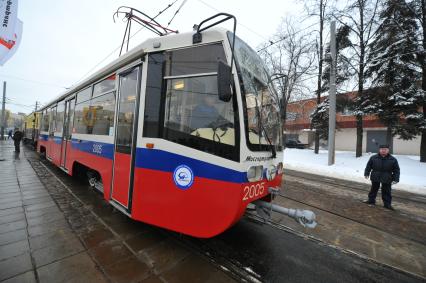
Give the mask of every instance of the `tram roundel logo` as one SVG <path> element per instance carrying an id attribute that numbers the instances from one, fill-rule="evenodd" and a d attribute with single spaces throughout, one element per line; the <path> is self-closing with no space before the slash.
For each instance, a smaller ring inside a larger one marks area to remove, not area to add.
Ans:
<path id="1" fill-rule="evenodd" d="M 177 187 L 184 190 L 188 189 L 192 186 L 194 178 L 194 176 L 193 172 L 190 167 L 189 167 L 185 165 L 180 165 L 174 170 L 173 177 L 174 181 Z"/>

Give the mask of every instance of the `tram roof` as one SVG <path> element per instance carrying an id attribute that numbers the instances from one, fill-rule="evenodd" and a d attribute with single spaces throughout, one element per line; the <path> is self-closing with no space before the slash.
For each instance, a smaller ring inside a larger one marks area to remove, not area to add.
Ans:
<path id="1" fill-rule="evenodd" d="M 142 55 L 146 53 L 155 52 L 191 46 L 197 44 L 192 44 L 192 37 L 195 31 L 178 34 L 171 34 L 159 37 L 149 38 L 129 51 L 114 60 L 110 63 L 76 85 L 67 90 L 59 96 L 54 99 L 38 110 L 38 111 L 42 111 L 58 101 L 60 101 L 68 96 L 81 90 L 87 86 L 100 80 L 117 70 L 129 64 L 142 57 Z M 220 27 L 216 27 L 202 32 L 203 38 L 202 43 L 198 44 L 197 45 L 200 45 L 212 42 L 216 42 L 225 39 L 227 30 Z M 160 47 L 154 48 L 155 44 L 160 44 Z"/>

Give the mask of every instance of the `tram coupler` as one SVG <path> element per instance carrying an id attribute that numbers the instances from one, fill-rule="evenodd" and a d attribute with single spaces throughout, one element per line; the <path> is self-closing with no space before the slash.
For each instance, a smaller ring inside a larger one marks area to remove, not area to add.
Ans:
<path id="1" fill-rule="evenodd" d="M 275 200 L 275 197 L 279 195 L 280 189 L 279 187 L 270 187 L 269 186 L 268 191 L 271 195 L 273 200 L 274 198 Z"/>
<path id="2" fill-rule="evenodd" d="M 309 210 L 293 209 L 284 207 L 260 200 L 257 200 L 252 204 L 256 205 L 256 211 L 260 216 L 266 220 L 269 220 L 271 217 L 271 212 L 274 211 L 281 214 L 286 215 L 294 219 L 300 223 L 304 227 L 315 228 L 317 224 L 316 220 L 315 222 L 316 217 L 315 213 Z"/>

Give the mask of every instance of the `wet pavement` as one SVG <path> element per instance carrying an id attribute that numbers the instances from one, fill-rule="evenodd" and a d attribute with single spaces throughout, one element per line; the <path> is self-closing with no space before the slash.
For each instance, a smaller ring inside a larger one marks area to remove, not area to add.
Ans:
<path id="1" fill-rule="evenodd" d="M 2 143 L 0 147 L 0 177 L 2 181 L 0 185 L 1 200 L 0 211 L 0 282 L 234 282 L 235 280 L 201 255 L 180 245 L 157 228 L 133 221 L 107 204 L 99 193 L 92 190 L 86 185 L 64 174 L 60 175 L 72 183 L 73 191 L 68 190 L 69 186 L 52 174 L 50 170 L 40 162 L 34 152 L 25 150 L 19 155 L 14 155 L 11 145 Z"/>
<path id="2" fill-rule="evenodd" d="M 422 282 L 422 279 L 334 247 L 291 228 L 294 223 L 290 219 L 286 229 L 265 223 L 251 217 L 245 217 L 233 227 L 224 233 L 211 239 L 197 239 L 131 220 L 108 204 L 100 193 L 90 188 L 86 183 L 69 176 L 46 161 L 40 160 L 37 154 L 27 149 L 16 160 L 10 145 L 0 144 L 0 159 L 7 159 L 0 162 L 0 195 L 0 281 L 11 282 L 205 282 L 233 282 L 237 281 L 266 282 Z"/>

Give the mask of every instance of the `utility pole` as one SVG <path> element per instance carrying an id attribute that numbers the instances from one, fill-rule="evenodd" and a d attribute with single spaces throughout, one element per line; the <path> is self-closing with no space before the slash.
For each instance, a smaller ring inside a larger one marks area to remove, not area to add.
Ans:
<path id="1" fill-rule="evenodd" d="M 2 107 L 1 124 L 1 129 L 0 127 L 1 135 L 1 140 L 4 140 L 4 130 L 6 125 L 5 124 L 6 113 L 5 112 L 6 94 L 6 81 L 4 81 L 3 84 L 3 94 Z"/>
<path id="2" fill-rule="evenodd" d="M 38 101 L 36 101 L 35 104 L 35 111 L 37 111 L 38 107 Z"/>
<path id="3" fill-rule="evenodd" d="M 336 51 L 336 30 L 335 21 L 332 21 L 330 28 L 330 50 L 331 60 L 330 77 L 329 100 L 329 120 L 328 143 L 328 166 L 335 164 L 335 137 L 336 115 L 336 58 L 337 60 Z"/>

